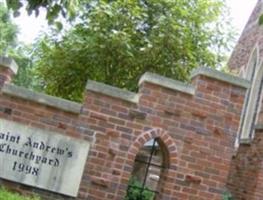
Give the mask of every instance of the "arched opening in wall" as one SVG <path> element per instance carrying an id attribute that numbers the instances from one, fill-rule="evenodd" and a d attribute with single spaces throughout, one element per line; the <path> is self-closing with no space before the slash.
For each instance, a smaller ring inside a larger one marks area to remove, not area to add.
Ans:
<path id="1" fill-rule="evenodd" d="M 136 155 L 132 173 L 129 182 L 126 196 L 124 200 L 155 200 L 159 194 L 160 188 L 160 181 L 163 171 L 168 168 L 167 152 L 162 141 L 158 138 L 154 138 L 144 144 L 144 145 L 140 150 L 138 154 Z"/>
<path id="2" fill-rule="evenodd" d="M 263 64 L 262 62 L 259 66 L 259 68 L 253 80 L 251 88 L 251 101 L 254 101 L 253 106 L 254 106 L 251 111 L 253 113 L 252 118 L 252 122 L 250 130 L 250 137 L 253 138 L 255 133 L 255 128 L 257 121 L 258 123 L 259 114 L 263 113 L 262 112 L 262 98 L 263 80 Z M 262 119 L 262 116 L 261 117 Z"/>
<path id="3" fill-rule="evenodd" d="M 244 78 L 245 78 L 250 81 L 252 81 L 257 69 L 257 65 L 259 64 L 259 50 L 258 45 L 255 45 L 255 46 L 249 58 L 248 63 L 246 66 L 246 69 L 244 69 L 245 73 Z"/>

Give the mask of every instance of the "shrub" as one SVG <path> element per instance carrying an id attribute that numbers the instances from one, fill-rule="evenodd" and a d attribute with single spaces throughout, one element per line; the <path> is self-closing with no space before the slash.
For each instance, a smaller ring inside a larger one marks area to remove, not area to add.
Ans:
<path id="1" fill-rule="evenodd" d="M 224 191 L 222 200 L 234 200 L 234 199 L 230 192 L 225 192 Z"/>
<path id="2" fill-rule="evenodd" d="M 129 182 L 129 187 L 127 193 L 127 197 L 126 195 L 125 200 L 153 200 L 155 195 L 155 193 L 150 191 L 145 188 L 142 192 L 142 183 L 141 183 L 134 177 L 132 177 Z"/>

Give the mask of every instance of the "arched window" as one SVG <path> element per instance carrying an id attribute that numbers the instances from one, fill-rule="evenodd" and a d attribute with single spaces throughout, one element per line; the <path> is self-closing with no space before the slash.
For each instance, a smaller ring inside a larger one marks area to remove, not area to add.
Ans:
<path id="1" fill-rule="evenodd" d="M 254 131 L 254 127 L 257 115 L 257 111 L 258 111 L 261 93 L 262 87 L 262 67 L 260 63 L 259 64 L 258 56 L 259 52 L 257 46 L 252 53 L 249 60 L 246 71 L 246 79 L 250 80 L 251 84 L 251 88 L 247 91 L 246 99 L 244 105 L 241 122 L 240 129 L 240 139 L 249 139 L 253 137 Z"/>
<path id="2" fill-rule="evenodd" d="M 257 45 L 256 45 L 251 54 L 249 58 L 249 60 L 245 70 L 245 78 L 250 81 L 252 81 L 253 78 L 257 69 L 257 67 L 259 63 L 259 50 Z"/>
<path id="3" fill-rule="evenodd" d="M 162 150 L 161 143 L 158 138 L 156 138 L 149 141 L 144 145 L 136 156 L 134 165 L 131 177 L 129 183 L 125 200 L 154 200 L 159 193 L 158 189 L 160 177 L 162 172 L 165 167 L 164 154 Z"/>

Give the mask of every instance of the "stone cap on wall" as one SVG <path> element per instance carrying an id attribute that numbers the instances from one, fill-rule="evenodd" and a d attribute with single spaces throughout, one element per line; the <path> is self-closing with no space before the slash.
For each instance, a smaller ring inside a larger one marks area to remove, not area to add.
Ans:
<path id="1" fill-rule="evenodd" d="M 166 77 L 155 74 L 153 73 L 147 72 L 143 74 L 139 81 L 139 85 L 140 85 L 144 82 L 147 82 L 155 84 L 163 87 L 177 91 L 179 91 L 190 95 L 194 95 L 195 93 L 195 87 L 190 84 L 184 83 L 180 81 L 175 80 L 170 78 L 166 78 Z"/>
<path id="2" fill-rule="evenodd" d="M 241 139 L 240 140 L 240 144 L 248 145 L 252 143 L 253 139 L 254 138 L 243 138 Z M 257 123 L 259 124 L 255 124 L 254 128 L 256 132 L 257 132 L 261 133 L 263 130 L 263 124 L 261 123 Z"/>
<path id="3" fill-rule="evenodd" d="M 18 66 L 15 61 L 11 58 L 3 56 L 0 56 L 0 67 L 3 67 L 8 68 L 15 74 L 16 74 L 18 70 Z"/>
<path id="4" fill-rule="evenodd" d="M 166 88 L 176 91 L 191 95 L 195 95 L 195 88 L 193 85 L 162 76 L 149 72 L 145 72 L 142 76 L 139 81 L 139 86 L 146 82 L 154 84 Z M 115 87 L 102 83 L 94 81 L 89 80 L 86 86 L 86 90 L 106 95 L 112 97 L 120 99 L 126 101 L 137 104 L 140 98 L 139 94 Z M 192 72 L 191 78 L 197 77 L 195 76 L 201 75 L 217 80 L 221 81 L 226 82 L 233 85 L 244 88 L 249 88 L 251 83 L 247 80 L 231 75 L 210 68 L 200 67 Z"/>
<path id="5" fill-rule="evenodd" d="M 81 112 L 82 104 L 56 97 L 28 90 L 28 89 L 10 84 L 5 84 L 2 89 L 2 93 L 8 95 L 17 97 L 49 106 L 68 112 L 79 114 Z M 140 94 L 139 94 L 115 87 L 102 83 L 90 80 L 86 84 L 86 90 L 94 92 L 129 102 L 135 104 L 139 104 Z M 139 86 L 145 82 L 154 84 L 166 88 L 184 93 L 184 94 L 195 95 L 195 86 L 189 83 L 185 83 L 155 74 L 153 73 L 147 72 L 139 79 Z M 221 81 L 244 88 L 250 88 L 250 82 L 244 79 L 220 72 L 214 69 L 206 68 L 202 67 L 193 71 L 191 75 L 192 78 L 201 75 L 206 76 L 213 79 Z M 12 59 L 4 57 L 0 57 L 0 64 L 14 69 L 11 69 L 17 71 L 17 65 Z"/>
<path id="6" fill-rule="evenodd" d="M 199 67 L 201 68 L 194 69 L 191 73 L 191 78 L 193 78 L 199 75 L 203 75 L 208 77 L 211 78 L 224 82 L 234 85 L 244 88 L 250 88 L 250 84 L 251 85 L 249 81 L 245 79 L 235 76 L 221 72 L 217 70 L 205 67 Z"/>
<path id="7" fill-rule="evenodd" d="M 116 98 L 133 103 L 137 104 L 139 101 L 139 95 L 135 93 L 128 91 L 102 83 L 94 81 L 89 80 L 86 85 L 86 90 L 99 93 L 112 97 Z"/>
<path id="8" fill-rule="evenodd" d="M 27 100 L 31 101 L 45 105 L 59 109 L 64 111 L 78 114 L 81 112 L 82 104 L 81 104 L 67 100 L 60 98 L 36 92 L 31 91 L 25 88 L 17 86 L 10 84 L 5 84 L 2 89 L 3 93 L 11 96 L 18 97 Z"/>
<path id="9" fill-rule="evenodd" d="M 248 138 L 242 138 L 244 139 L 240 139 L 239 144 L 244 145 L 250 145 L 252 141 L 252 139 Z"/>
<path id="10" fill-rule="evenodd" d="M 263 124 L 261 123 L 259 123 L 255 125 L 255 130 L 258 131 L 262 131 L 263 129 Z"/>

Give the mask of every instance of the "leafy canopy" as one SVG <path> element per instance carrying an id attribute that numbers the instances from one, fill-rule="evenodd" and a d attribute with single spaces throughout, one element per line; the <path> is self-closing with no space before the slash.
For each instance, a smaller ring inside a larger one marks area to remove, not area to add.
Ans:
<path id="1" fill-rule="evenodd" d="M 38 44 L 35 56 L 36 62 L 36 68 L 35 72 L 43 88 L 47 93 L 73 100 L 81 100 L 87 78 L 91 79 L 131 90 L 136 90 L 138 78 L 145 72 L 149 71 L 180 80 L 187 80 L 189 73 L 194 67 L 201 66 L 216 67 L 222 60 L 230 38 L 229 32 L 222 28 L 225 23 L 219 19 L 224 10 L 224 2 L 220 0 L 180 0 L 176 1 L 166 0 L 116 0 L 114 1 L 92 1 L 83 8 L 77 24 L 60 39 L 54 35 L 49 35 L 42 39 Z"/>
<path id="2" fill-rule="evenodd" d="M 8 11 L 4 5 L 4 4 L 0 2 L 0 55 L 4 55 L 7 54 L 8 50 L 15 45 L 16 41 L 17 28 L 16 25 L 13 24 L 8 13 Z"/>
<path id="3" fill-rule="evenodd" d="M 54 24 L 54 23 L 59 26 L 63 25 L 59 22 L 58 17 L 61 16 L 70 20 L 74 19 L 77 13 L 77 8 L 78 10 L 81 1 L 79 0 L 26 0 L 28 1 L 22 0 L 6 0 L 6 5 L 7 3 L 8 8 L 14 11 L 14 16 L 18 16 L 20 15 L 20 11 L 23 6 L 25 6 L 27 12 L 30 16 L 33 12 L 37 17 L 42 9 L 46 12 L 46 18 L 49 24 Z"/>
<path id="4" fill-rule="evenodd" d="M 18 85 L 22 85 L 26 87 L 30 87 L 32 84 L 33 79 L 31 71 L 32 63 L 30 59 L 30 48 L 26 47 L 25 45 L 21 44 L 17 41 L 17 36 L 18 30 L 17 26 L 13 23 L 8 12 L 8 10 L 4 4 L 0 2 L 0 56 L 7 56 L 11 57 L 16 60 L 16 61 L 20 67 L 17 76 L 13 79 L 14 83 Z"/>

